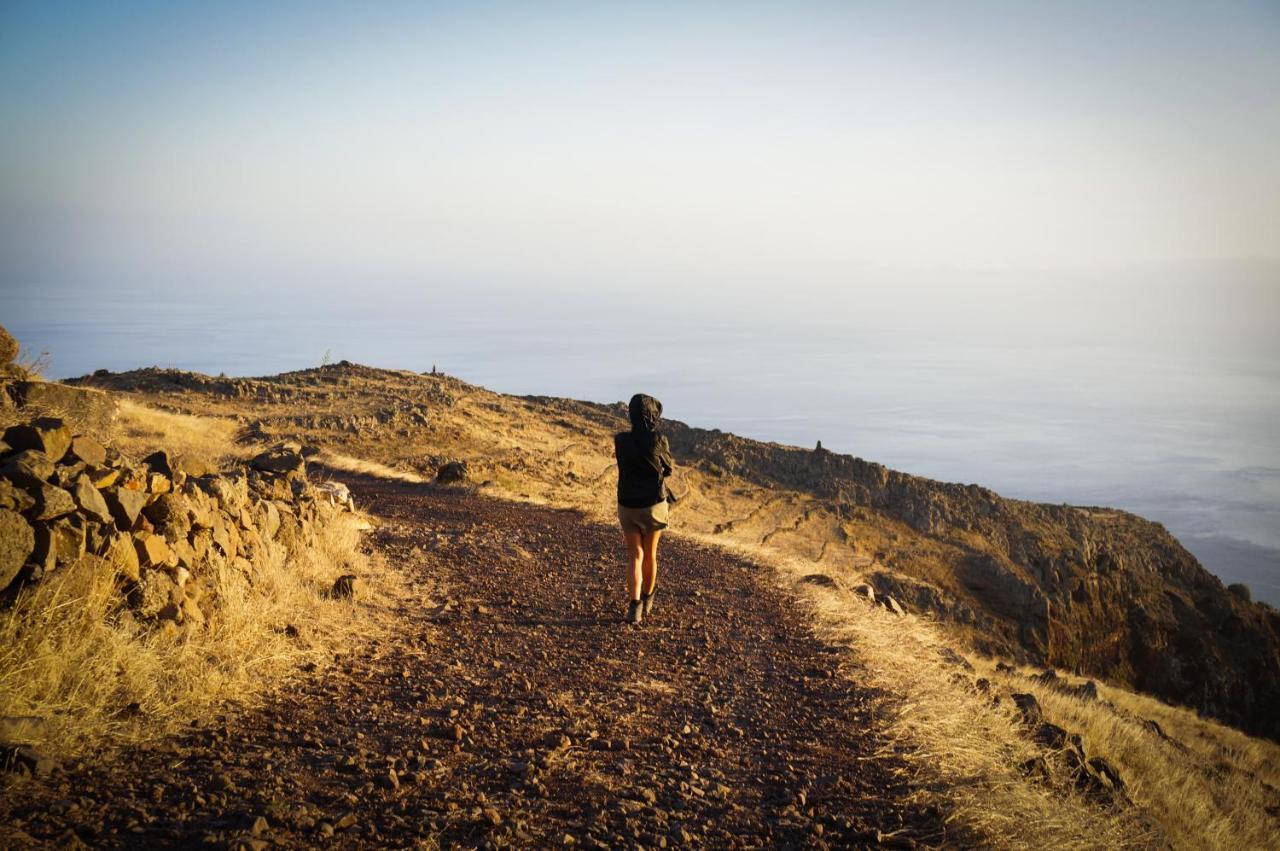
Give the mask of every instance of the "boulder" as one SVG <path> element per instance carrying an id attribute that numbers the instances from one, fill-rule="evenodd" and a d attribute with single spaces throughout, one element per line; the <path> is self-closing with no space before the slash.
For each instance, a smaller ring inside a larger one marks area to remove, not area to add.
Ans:
<path id="1" fill-rule="evenodd" d="M 337 505 L 348 506 L 351 504 L 351 495 L 349 490 L 345 484 L 339 482 L 329 481 L 316 485 L 316 490 L 320 493 L 329 496 L 332 501 Z"/>
<path id="2" fill-rule="evenodd" d="M 60 461 L 70 448 L 72 443 L 72 432 L 61 419 L 50 417 L 42 417 L 25 424 L 13 425 L 5 431 L 3 439 L 13 450 L 37 450 L 43 452 L 52 462 Z"/>
<path id="3" fill-rule="evenodd" d="M 464 461 L 451 461 L 440 467 L 437 472 L 436 481 L 442 484 L 461 483 L 469 480 L 471 475 L 468 463 Z"/>
<path id="4" fill-rule="evenodd" d="M 94 485 L 100 490 L 105 490 L 118 484 L 122 475 L 119 469 L 107 467 L 94 467 L 86 471 Z"/>
<path id="5" fill-rule="evenodd" d="M 269 499 L 258 502 L 255 509 L 258 515 L 256 523 L 264 539 L 270 540 L 275 538 L 280 528 L 281 522 L 280 512 L 276 505 Z"/>
<path id="6" fill-rule="evenodd" d="M 339 577 L 335 581 L 330 594 L 332 597 L 340 599 L 351 599 L 361 595 L 364 589 L 362 581 L 356 576 L 352 574 L 346 574 Z"/>
<path id="7" fill-rule="evenodd" d="M 52 484 L 71 491 L 75 483 L 86 470 L 86 465 L 81 462 L 76 461 L 69 464 L 64 463 L 56 465 L 55 472 L 51 480 Z"/>
<path id="8" fill-rule="evenodd" d="M 31 449 L 26 449 L 6 458 L 0 466 L 0 476 L 21 485 L 43 483 L 51 479 L 55 472 L 56 466 L 43 451 Z"/>
<path id="9" fill-rule="evenodd" d="M 799 581 L 804 584 L 814 585 L 820 587 L 832 589 L 837 589 L 839 586 L 836 580 L 829 575 L 816 573 L 803 576 Z"/>
<path id="10" fill-rule="evenodd" d="M 207 461 L 198 457 L 187 455 L 179 455 L 173 460 L 177 467 L 176 471 L 191 477 L 205 476 L 217 473 L 217 468 Z"/>
<path id="11" fill-rule="evenodd" d="M 1031 724 L 1037 724 L 1042 721 L 1042 712 L 1036 697 L 1029 693 L 1013 693 L 1011 697 L 1023 717 L 1024 722 Z"/>
<path id="12" fill-rule="evenodd" d="M 71 454 L 80 461 L 95 467 L 103 467 L 106 463 L 106 449 L 104 445 L 92 436 L 82 434 L 73 437 L 71 445 Z"/>
<path id="13" fill-rule="evenodd" d="M 181 600 L 181 592 L 173 581 L 163 570 L 146 570 L 130 592 L 128 600 L 141 617 L 155 617 L 167 607 Z"/>
<path id="14" fill-rule="evenodd" d="M 162 493 L 141 512 L 159 529 L 166 532 L 173 531 L 176 536 L 185 538 L 192 526 L 191 513 L 189 501 L 182 494 Z"/>
<path id="15" fill-rule="evenodd" d="M 166 541 L 169 545 L 178 564 L 188 568 L 195 566 L 198 560 L 195 549 L 191 542 L 186 537 L 173 538 L 168 534 L 166 534 Z"/>
<path id="16" fill-rule="evenodd" d="M 67 515 L 76 511 L 77 507 L 75 500 L 67 490 L 46 483 L 42 483 L 36 487 L 29 489 L 36 500 L 36 507 L 27 511 L 27 516 L 36 521 L 49 520 Z"/>
<path id="17" fill-rule="evenodd" d="M 0 590 L 6 588 L 18 574 L 32 553 L 35 545 L 34 531 L 26 519 L 16 512 L 8 509 L 0 509 Z"/>
<path id="18" fill-rule="evenodd" d="M 854 594 L 863 598 L 872 603 L 876 602 L 876 595 L 872 586 L 866 583 L 860 583 L 852 589 Z"/>
<path id="19" fill-rule="evenodd" d="M 199 488 L 216 500 L 220 510 L 229 514 L 238 514 L 239 510 L 248 500 L 248 485 L 246 477 L 227 475 L 202 477 L 193 480 Z"/>
<path id="20" fill-rule="evenodd" d="M 140 513 L 147 502 L 147 495 L 139 491 L 121 487 L 106 491 L 105 498 L 111 513 L 121 531 L 130 531 L 136 523 Z"/>
<path id="21" fill-rule="evenodd" d="M 47 572 L 57 567 L 75 563 L 86 551 L 86 531 L 84 525 L 75 518 L 63 518 L 47 524 L 41 523 L 35 525 L 35 545 L 32 555 L 32 561 L 43 568 Z"/>
<path id="22" fill-rule="evenodd" d="M 19 345 L 17 341 L 7 330 L 0 326 L 0 367 L 6 366 L 13 362 L 19 351 Z"/>
<path id="23" fill-rule="evenodd" d="M 101 493 L 94 485 L 89 476 L 82 474 L 76 481 L 72 493 L 75 501 L 83 513 L 103 523 L 110 523 L 113 519 L 105 500 Z"/>
<path id="24" fill-rule="evenodd" d="M 0 509 L 8 510 L 23 513 L 34 507 L 36 502 L 35 498 L 24 489 L 17 487 L 6 479 L 0 479 Z"/>
<path id="25" fill-rule="evenodd" d="M 254 457 L 250 462 L 251 468 L 268 473 L 292 475 L 305 475 L 305 461 L 301 453 L 300 448 L 293 444 L 282 444 L 265 451 Z"/>
<path id="26" fill-rule="evenodd" d="M 138 532 L 133 537 L 133 541 L 140 565 L 147 567 L 164 567 L 173 565 L 176 560 L 170 547 L 163 537 L 154 533 Z"/>

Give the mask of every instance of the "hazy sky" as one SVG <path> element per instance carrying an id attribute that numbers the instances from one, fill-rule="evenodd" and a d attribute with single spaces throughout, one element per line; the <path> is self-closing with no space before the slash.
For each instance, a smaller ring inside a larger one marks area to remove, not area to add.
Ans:
<path id="1" fill-rule="evenodd" d="M 94 276 L 195 285 L 218 274 L 258 280 L 447 281 L 455 285 L 591 286 L 646 281 L 725 287 L 745 278 L 786 274 L 836 288 L 860 267 L 1055 267 L 1280 255 L 1280 4 L 1224 2 L 797 3 L 211 3 L 63 3 L 44 1 L 0 5 L 0 245 L 5 285 Z"/>

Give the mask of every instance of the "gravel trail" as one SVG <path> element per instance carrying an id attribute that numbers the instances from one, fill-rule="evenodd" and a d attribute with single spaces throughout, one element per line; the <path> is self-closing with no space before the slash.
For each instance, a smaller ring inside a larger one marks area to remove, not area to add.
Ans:
<path id="1" fill-rule="evenodd" d="M 945 842 L 941 816 L 915 802 L 902 761 L 883 737 L 871 694 L 859 685 L 856 659 L 814 637 L 802 612 L 752 562 L 672 537 L 662 542 L 656 611 L 640 627 L 626 626 L 619 532 L 574 512 L 506 502 L 471 493 L 341 474 L 361 506 L 381 522 L 370 541 L 422 594 L 398 605 L 392 637 L 300 678 L 259 709 L 199 720 L 173 742 L 72 765 L 50 779 L 14 787 L 0 806 L 0 836 L 8 847 L 81 841 L 92 847 L 597 847 L 911 847 Z"/>

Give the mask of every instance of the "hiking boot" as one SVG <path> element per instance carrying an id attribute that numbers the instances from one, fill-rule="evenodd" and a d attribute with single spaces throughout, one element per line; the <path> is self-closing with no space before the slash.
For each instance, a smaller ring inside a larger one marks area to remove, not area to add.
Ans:
<path id="1" fill-rule="evenodd" d="M 641 601 L 631 601 L 628 610 L 626 621 L 629 624 L 637 624 L 641 623 L 643 616 L 643 609 Z"/>
<path id="2" fill-rule="evenodd" d="M 646 595 L 642 595 L 641 601 L 642 605 L 642 612 L 645 617 L 650 615 L 654 606 L 654 597 L 656 592 L 656 588 Z"/>

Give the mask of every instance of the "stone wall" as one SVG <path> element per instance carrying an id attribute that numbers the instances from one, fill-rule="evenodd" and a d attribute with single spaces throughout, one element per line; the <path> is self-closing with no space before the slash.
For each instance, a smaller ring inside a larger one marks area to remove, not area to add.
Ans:
<path id="1" fill-rule="evenodd" d="M 272 560 L 280 560 L 313 545 L 318 525 L 351 508 L 350 496 L 340 484 L 311 485 L 299 446 L 282 444 L 233 469 L 219 471 L 160 451 L 139 460 L 128 458 L 88 434 L 78 433 L 60 418 L 40 417 L 8 427 L 0 442 L 0 604 L 10 605 L 23 588 L 85 559 L 97 569 L 117 571 L 122 605 L 134 617 L 168 631 L 199 629 L 217 612 L 220 571 L 238 571 L 252 580 L 255 571 Z"/>

